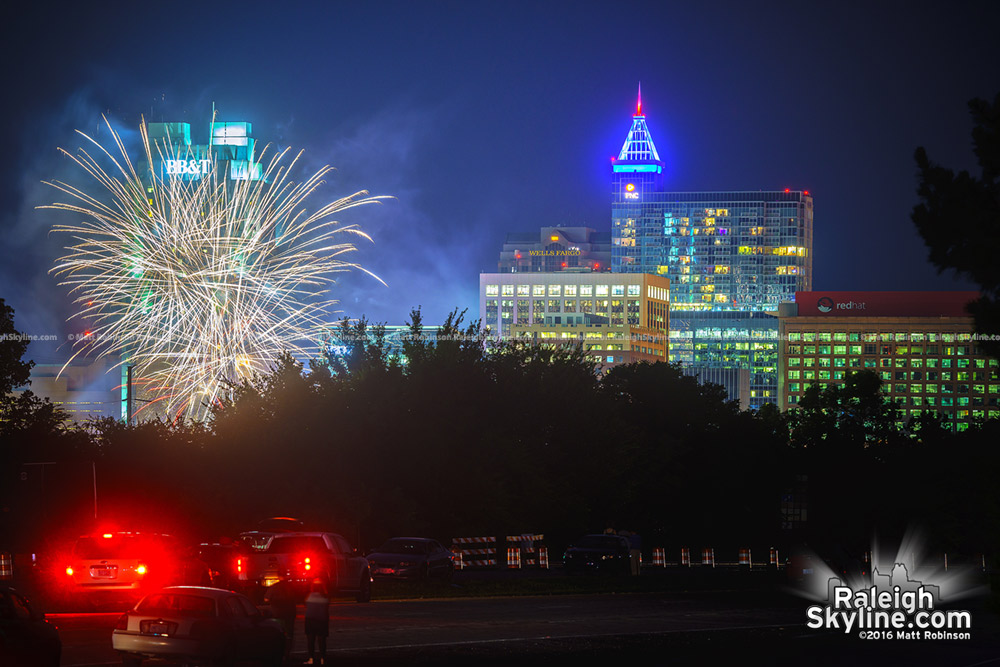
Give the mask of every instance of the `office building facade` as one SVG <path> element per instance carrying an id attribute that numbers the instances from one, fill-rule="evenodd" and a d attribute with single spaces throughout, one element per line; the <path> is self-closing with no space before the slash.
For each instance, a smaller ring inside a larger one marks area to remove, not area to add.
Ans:
<path id="1" fill-rule="evenodd" d="M 493 338 L 505 340 L 522 340 L 545 345 L 579 345 L 596 362 L 606 368 L 634 361 L 666 361 L 669 330 L 670 283 L 660 276 L 557 272 L 556 273 L 484 274 L 480 276 L 480 321 Z"/>
<path id="2" fill-rule="evenodd" d="M 841 383 L 850 372 L 866 369 L 878 372 L 885 393 L 899 408 L 901 424 L 926 410 L 944 415 L 956 430 L 963 430 L 978 420 L 1000 418 L 1000 372 L 997 361 L 983 354 L 976 344 L 972 318 L 963 310 L 966 304 L 980 295 L 974 292 L 809 292 L 797 293 L 795 303 L 783 304 L 778 314 L 781 349 L 779 357 L 779 408 L 794 409 L 809 386 Z"/>

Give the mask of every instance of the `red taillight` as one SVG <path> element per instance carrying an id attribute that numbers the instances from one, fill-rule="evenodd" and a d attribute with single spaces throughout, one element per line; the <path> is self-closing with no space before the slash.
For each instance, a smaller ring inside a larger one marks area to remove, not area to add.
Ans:
<path id="1" fill-rule="evenodd" d="M 238 558 L 236 561 L 236 569 L 238 573 L 242 573 L 242 559 Z"/>
<path id="2" fill-rule="evenodd" d="M 146 566 L 144 565 L 138 565 L 136 569 L 137 574 L 144 575 L 146 574 L 147 570 Z"/>
<path id="3" fill-rule="evenodd" d="M 304 561 L 304 569 L 308 571 L 309 570 L 311 569 L 311 558 L 309 557 L 305 557 L 303 563 Z"/>
<path id="4" fill-rule="evenodd" d="M 126 613 L 119 618 L 115 626 L 114 630 L 127 630 L 128 622 L 128 614 Z"/>
<path id="5" fill-rule="evenodd" d="M 74 573 L 74 571 L 72 567 L 66 567 L 65 571 L 67 575 L 72 576 Z"/>

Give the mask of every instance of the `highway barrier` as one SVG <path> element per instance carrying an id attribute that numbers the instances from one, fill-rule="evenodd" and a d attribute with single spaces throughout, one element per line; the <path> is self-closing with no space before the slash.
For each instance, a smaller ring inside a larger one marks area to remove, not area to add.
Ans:
<path id="1" fill-rule="evenodd" d="M 462 537 L 453 539 L 451 551 L 463 561 L 462 569 L 477 567 L 497 567 L 497 550 L 495 537 Z"/>

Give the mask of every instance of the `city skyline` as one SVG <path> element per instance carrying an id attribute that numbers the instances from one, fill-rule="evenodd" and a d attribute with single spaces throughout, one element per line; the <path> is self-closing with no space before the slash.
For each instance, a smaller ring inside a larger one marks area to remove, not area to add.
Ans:
<path id="1" fill-rule="evenodd" d="M 343 314 L 399 324 L 418 305 L 428 321 L 440 321 L 453 307 L 476 309 L 476 276 L 493 270 L 505 233 L 561 225 L 610 230 L 607 171 L 634 113 L 636 86 L 642 81 L 643 110 L 656 141 L 668 191 L 808 189 L 816 198 L 813 289 L 969 289 L 969 284 L 935 272 L 908 216 L 917 199 L 913 150 L 925 144 L 933 160 L 957 168 L 972 168 L 967 99 L 992 96 L 1000 85 L 995 53 L 980 41 L 997 10 L 986 3 L 967 3 L 952 12 L 933 5 L 914 5 L 906 15 L 878 6 L 859 23 L 847 9 L 751 10 L 720 2 L 726 21 L 712 11 L 641 5 L 646 22 L 635 30 L 634 58 L 623 59 L 612 38 L 633 14 L 602 2 L 584 4 L 566 18 L 557 5 L 530 6 L 488 7 L 387 5 L 382 22 L 370 22 L 362 7 L 304 4 L 292 13 L 269 12 L 250 2 L 242 13 L 198 10 L 205 23 L 246 35 L 265 23 L 275 36 L 303 34 L 287 52 L 259 53 L 253 61 L 253 85 L 225 68 L 195 65 L 206 60 L 223 63 L 234 46 L 221 39 L 205 44 L 198 54 L 170 48 L 172 31 L 147 21 L 135 36 L 122 29 L 142 21 L 150 7 L 129 13 L 112 3 L 99 15 L 78 9 L 51 17 L 31 9 L 18 10 L 24 27 L 10 42 L 27 55 L 23 69 L 5 74 L 6 88 L 25 103 L 4 109 L 7 128 L 2 193 L 9 205 L 0 222 L 7 236 L 0 293 L 16 310 L 16 325 L 27 333 L 67 333 L 68 298 L 46 272 L 61 247 L 46 231 L 56 221 L 33 208 L 54 198 L 39 182 L 65 172 L 55 147 L 76 148 L 74 129 L 92 130 L 105 112 L 116 127 L 134 135 L 139 119 L 189 122 L 198 131 L 209 123 L 213 101 L 222 119 L 252 121 L 260 142 L 306 150 L 307 166 L 333 164 L 332 193 L 362 189 L 399 198 L 375 214 L 353 216 L 376 241 L 359 252 L 361 261 L 389 284 L 385 287 L 363 275 L 349 275 L 338 286 Z M 785 46 L 748 38 L 756 26 L 786 32 Z M 318 40 L 323 26 L 355 27 L 327 41 Z M 153 46 L 142 63 L 134 59 L 139 35 Z M 324 70 L 320 79 L 299 71 Z M 195 11 L 181 4 L 178 17 Z M 29 44 L 20 35 L 40 37 Z"/>

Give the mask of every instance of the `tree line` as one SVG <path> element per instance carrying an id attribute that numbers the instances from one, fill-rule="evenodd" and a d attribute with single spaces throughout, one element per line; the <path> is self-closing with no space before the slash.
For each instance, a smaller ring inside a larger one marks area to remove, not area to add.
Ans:
<path id="1" fill-rule="evenodd" d="M 820 550 L 863 551 L 875 533 L 900 536 L 907 527 L 923 527 L 936 549 L 953 553 L 995 553 L 1000 515 L 998 425 L 989 421 L 959 434 L 930 412 L 903 425 L 874 372 L 857 372 L 841 386 L 811 387 L 796 410 L 781 415 L 772 405 L 755 412 L 740 410 L 719 385 L 701 384 L 670 363 L 635 363 L 600 372 L 578 347 L 545 348 L 517 342 L 491 343 L 457 311 L 430 337 L 415 309 L 401 355 L 392 353 L 382 326 L 362 321 L 340 323 L 341 347 L 307 363 L 283 355 L 267 373 L 235 385 L 206 423 L 154 421 L 130 425 L 107 418 L 66 426 L 55 406 L 34 397 L 4 398 L 0 411 L 3 529 L 7 542 L 36 542 L 109 524 L 143 529 L 166 528 L 204 540 L 248 529 L 265 516 L 290 515 L 342 533 L 364 549 L 394 535 L 459 536 L 543 533 L 556 544 L 609 528 L 639 532 L 650 546 L 782 547 L 804 542 Z M 40 461 L 57 463 L 43 471 L 23 465 Z M 7 372 L 11 388 L 25 379 Z M 5 351 L 23 356 L 23 347 Z"/>

